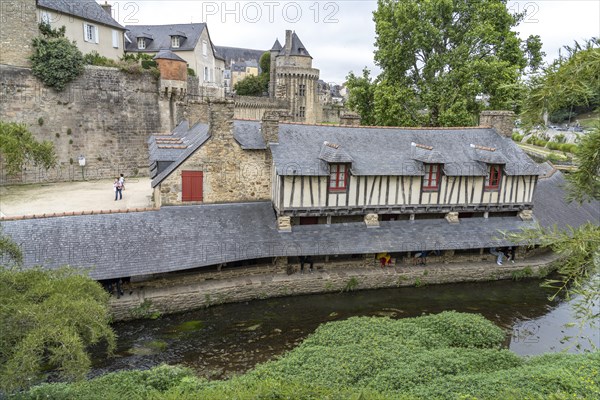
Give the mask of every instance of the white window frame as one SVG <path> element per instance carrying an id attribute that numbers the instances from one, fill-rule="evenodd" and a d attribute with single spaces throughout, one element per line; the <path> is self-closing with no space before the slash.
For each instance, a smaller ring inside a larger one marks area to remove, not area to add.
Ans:
<path id="1" fill-rule="evenodd" d="M 203 40 L 202 43 L 202 53 L 205 58 L 208 54 L 208 42 L 205 40 Z"/>
<path id="2" fill-rule="evenodd" d="M 46 24 L 50 25 L 51 21 L 51 16 L 49 12 L 45 11 L 41 11 L 40 16 L 40 22 Z"/>
<path id="3" fill-rule="evenodd" d="M 179 48 L 180 46 L 180 37 L 178 36 L 171 36 L 171 47 L 174 48 Z"/>
<path id="4" fill-rule="evenodd" d="M 83 25 L 83 31 L 84 41 L 90 43 L 94 43 L 98 44 L 99 40 L 98 27 L 95 25 L 84 22 Z"/>
<path id="5" fill-rule="evenodd" d="M 208 82 L 209 80 L 209 70 L 207 66 L 205 66 L 204 69 L 204 82 Z"/>
<path id="6" fill-rule="evenodd" d="M 145 38 L 139 37 L 137 39 L 137 48 L 140 49 L 146 49 L 146 45 Z"/>
<path id="7" fill-rule="evenodd" d="M 115 30 L 112 30 L 112 47 L 117 49 L 120 48 L 120 44 L 119 31 Z"/>

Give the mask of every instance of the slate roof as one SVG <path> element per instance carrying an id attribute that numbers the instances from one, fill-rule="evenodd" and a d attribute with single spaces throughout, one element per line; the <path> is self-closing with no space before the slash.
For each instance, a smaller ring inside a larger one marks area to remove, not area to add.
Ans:
<path id="1" fill-rule="evenodd" d="M 131 42 L 126 42 L 125 50 L 131 52 L 157 52 L 164 49 L 171 49 L 171 35 L 186 36 L 180 40 L 180 46 L 174 50 L 179 51 L 190 51 L 194 50 L 200 38 L 201 34 L 207 27 L 205 23 L 191 23 L 189 24 L 149 25 L 126 25 L 127 35 Z M 137 37 L 149 37 L 153 40 L 147 41 L 145 49 L 137 49 Z"/>
<path id="2" fill-rule="evenodd" d="M 154 60 L 159 59 L 166 59 L 187 62 L 183 59 L 171 51 L 169 50 L 160 50 L 153 58 Z"/>
<path id="3" fill-rule="evenodd" d="M 187 120 L 184 120 L 174 129 L 170 135 L 154 135 L 149 138 L 149 156 L 151 164 L 156 161 L 176 161 L 185 151 L 188 147 L 196 145 L 198 143 L 204 143 L 208 138 L 208 125 L 199 123 L 196 124 L 190 128 Z M 185 148 L 180 147 L 185 146 Z"/>
<path id="4" fill-rule="evenodd" d="M 342 148 L 339 145 L 327 142 L 324 142 L 321 147 L 321 150 L 319 155 L 319 159 L 325 161 L 329 163 L 352 163 L 352 157 Z"/>
<path id="5" fill-rule="evenodd" d="M 59 12 L 63 14 L 76 16 L 80 18 L 116 28 L 122 30 L 127 29 L 114 20 L 95 0 L 37 0 L 38 7 L 40 7 Z"/>
<path id="6" fill-rule="evenodd" d="M 280 52 L 281 55 L 292 56 L 306 56 L 312 58 L 299 38 L 294 31 L 291 38 L 291 45 L 288 52 L 287 38 L 285 44 Z"/>
<path id="7" fill-rule="evenodd" d="M 541 225 L 548 226 L 556 225 L 562 229 L 569 225 L 575 227 L 579 226 L 589 221 L 594 223 L 600 226 L 600 201 L 587 202 L 580 205 L 576 202 L 568 203 L 565 200 L 565 193 L 564 186 L 566 183 L 563 172 L 556 171 L 550 177 L 538 180 L 534 194 L 534 212 Z"/>
<path id="8" fill-rule="evenodd" d="M 234 120 L 234 137 L 243 150 L 263 150 L 267 148 L 264 138 L 261 131 L 261 123 L 257 121 Z"/>
<path id="9" fill-rule="evenodd" d="M 509 175 L 538 175 L 539 168 L 513 141 L 498 134 L 493 128 L 475 128 L 414 129 L 406 128 L 349 127 L 279 123 L 279 145 L 270 145 L 278 175 L 293 175 L 324 176 L 328 175 L 328 165 L 319 159 L 322 143 L 326 141 L 339 144 L 352 159 L 351 173 L 355 175 L 393 175 L 417 176 L 423 174 L 422 161 L 445 162 L 443 169 L 445 174 L 451 176 L 486 176 L 486 165 L 475 159 L 470 144 L 492 147 L 506 159 L 505 173 Z M 420 148 L 413 150 L 412 142 L 420 145 L 432 147 L 431 151 Z"/>
<path id="10" fill-rule="evenodd" d="M 171 165 L 154 177 L 151 183 L 152 187 L 156 187 L 206 142 L 210 137 L 210 133 L 209 126 L 205 124 L 197 124 L 186 133 L 177 133 L 177 135 L 157 136 L 153 136 L 150 140 L 149 148 L 151 165 L 156 161 L 174 161 Z M 259 150 L 266 149 L 266 144 L 260 130 L 261 124 L 257 121 L 234 120 L 233 127 L 234 131 L 233 134 L 234 138 L 244 150 Z M 156 141 L 162 139 L 172 137 L 182 137 L 186 145 L 186 149 L 166 149 L 166 151 L 159 149 Z M 178 127 L 176 131 L 181 132 L 184 130 Z"/>
<path id="11" fill-rule="evenodd" d="M 91 269 L 91 278 L 102 279 L 170 272 L 241 260 L 277 256 L 374 253 L 385 251 L 417 251 L 433 247 L 442 249 L 501 246 L 509 243 L 493 240 L 500 230 L 514 230 L 528 225 L 515 218 L 469 219 L 458 225 L 450 225 L 444 220 L 430 220 L 382 222 L 380 229 L 369 229 L 362 223 L 328 225 L 296 226 L 292 233 L 280 233 L 276 230 L 275 215 L 270 202 L 215 205 L 163 207 L 161 211 L 9 221 L 4 223 L 4 232 L 23 245 L 24 265 L 28 267 L 41 264 L 51 269 L 67 264 Z"/>
<path id="12" fill-rule="evenodd" d="M 271 49 L 271 51 L 281 51 L 282 49 L 282 47 L 278 39 L 277 38 L 274 44 Z"/>
<path id="13" fill-rule="evenodd" d="M 226 66 L 230 65 L 232 61 L 238 62 L 255 60 L 254 61 L 258 62 L 265 50 L 250 49 L 233 47 L 223 46 L 215 46 L 216 51 L 225 59 Z"/>
<path id="14" fill-rule="evenodd" d="M 183 270 L 233 261 L 276 256 L 353 254 L 417 251 L 425 249 L 455 249 L 501 247 L 511 244 L 500 237 L 500 231 L 514 231 L 534 225 L 520 220 L 516 217 L 462 219 L 459 225 L 448 224 L 444 219 L 381 222 L 381 227 L 376 229 L 367 228 L 364 223 L 294 226 L 292 233 L 281 233 L 276 230 L 276 218 L 271 202 L 256 202 L 213 205 L 164 207 L 159 211 L 34 219 L 2 222 L 4 232 L 22 246 L 25 268 L 41 264 L 52 269 L 66 264 L 91 269 L 91 276 L 97 280 Z M 550 178 L 540 180 L 534 196 L 534 213 L 541 225 L 578 226 L 589 221 L 599 223 L 600 209 L 598 202 L 581 206 L 564 203 L 560 186 L 565 180 L 558 171 Z"/>

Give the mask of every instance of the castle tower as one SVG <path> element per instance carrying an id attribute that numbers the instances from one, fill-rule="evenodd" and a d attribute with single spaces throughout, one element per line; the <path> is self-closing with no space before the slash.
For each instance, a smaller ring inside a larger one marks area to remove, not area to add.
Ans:
<path id="1" fill-rule="evenodd" d="M 277 38 L 270 52 L 270 71 L 269 94 L 269 98 L 275 98 L 276 84 L 276 61 L 275 63 L 276 58 L 280 53 L 283 48 Z"/>
<path id="2" fill-rule="evenodd" d="M 160 93 L 159 104 L 161 111 L 161 119 L 164 128 L 168 127 L 167 131 L 171 131 L 176 127 L 175 103 L 184 99 L 187 92 L 187 62 L 170 50 L 160 50 L 157 55 L 152 59 L 156 61 L 160 72 L 159 93 Z"/>
<path id="3" fill-rule="evenodd" d="M 277 99 L 286 99 L 289 103 L 289 112 L 292 121 L 316 123 L 319 104 L 318 99 L 317 84 L 319 77 L 319 70 L 312 68 L 312 58 L 295 32 L 286 29 L 286 40 L 284 46 L 277 53 L 277 48 L 282 46 L 276 41 L 271 52 L 271 72 L 270 95 Z"/>

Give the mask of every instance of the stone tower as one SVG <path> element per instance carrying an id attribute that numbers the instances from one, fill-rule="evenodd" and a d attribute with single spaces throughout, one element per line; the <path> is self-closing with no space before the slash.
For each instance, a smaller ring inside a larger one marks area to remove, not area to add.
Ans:
<path id="1" fill-rule="evenodd" d="M 286 30 L 286 42 L 283 47 L 276 41 L 271 51 L 271 69 L 270 98 L 283 99 L 289 102 L 289 112 L 292 121 L 312 123 L 316 122 L 318 118 L 319 108 L 317 88 L 317 84 L 319 77 L 319 70 L 312 68 L 312 58 L 294 31 Z"/>
<path id="2" fill-rule="evenodd" d="M 160 72 L 159 91 L 159 105 L 161 112 L 161 119 L 163 127 L 167 127 L 168 121 L 169 132 L 175 128 L 176 124 L 176 101 L 184 101 L 187 91 L 187 62 L 170 50 L 160 50 L 153 59 L 157 62 L 158 68 Z"/>

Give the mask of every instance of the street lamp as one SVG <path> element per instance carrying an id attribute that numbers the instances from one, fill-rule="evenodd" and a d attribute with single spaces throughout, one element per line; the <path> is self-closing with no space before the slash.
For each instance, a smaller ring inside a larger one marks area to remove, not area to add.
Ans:
<path id="1" fill-rule="evenodd" d="M 81 166 L 82 176 L 82 180 L 85 180 L 84 173 L 84 168 L 86 164 L 86 160 L 84 156 L 82 155 L 80 155 L 78 159 L 79 165 Z"/>

